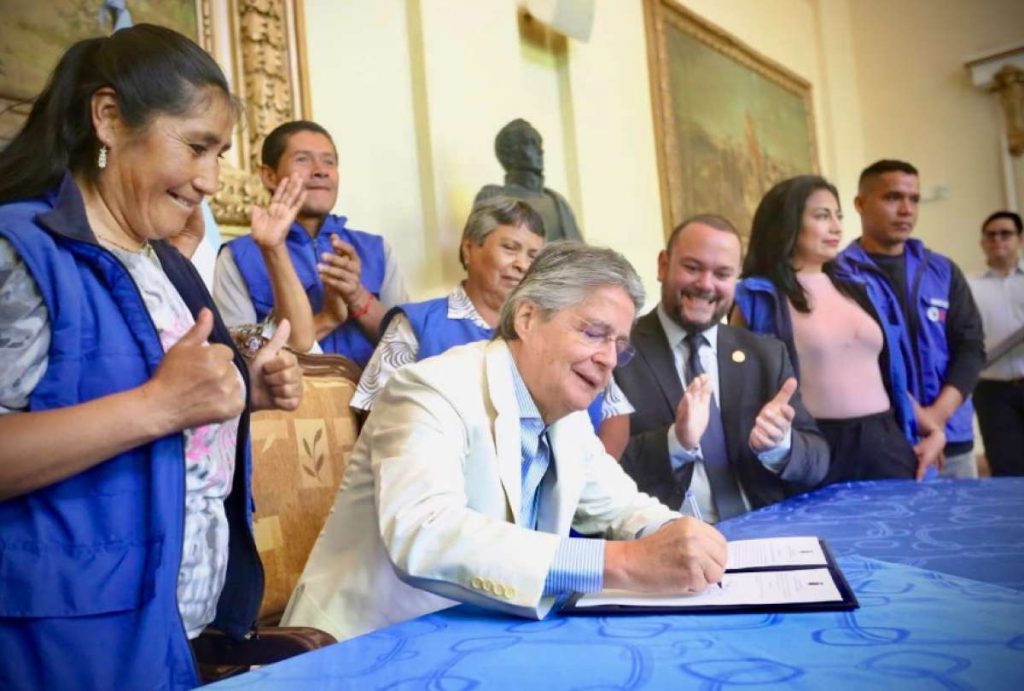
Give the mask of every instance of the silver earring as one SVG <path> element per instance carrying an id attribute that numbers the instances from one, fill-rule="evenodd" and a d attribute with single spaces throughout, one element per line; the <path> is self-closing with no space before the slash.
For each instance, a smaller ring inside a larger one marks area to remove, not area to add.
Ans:
<path id="1" fill-rule="evenodd" d="M 98 155 L 97 164 L 99 169 L 105 169 L 107 165 L 107 154 L 108 150 L 105 145 L 101 145 Z"/>

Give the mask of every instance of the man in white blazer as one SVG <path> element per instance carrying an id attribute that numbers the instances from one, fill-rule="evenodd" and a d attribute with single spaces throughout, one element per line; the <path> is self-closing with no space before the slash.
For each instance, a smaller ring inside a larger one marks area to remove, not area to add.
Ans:
<path id="1" fill-rule="evenodd" d="M 317 541 L 284 616 L 283 624 L 319 627 L 342 640 L 466 601 L 523 617 L 543 618 L 562 594 L 614 588 L 667 593 L 699 590 L 721 579 L 726 559 L 725 540 L 714 528 L 674 512 L 639 490 L 595 437 L 585 409 L 607 385 L 613 368 L 632 354 L 627 335 L 643 299 L 642 283 L 629 263 L 614 251 L 563 241 L 544 248 L 502 309 L 496 339 L 463 346 L 398 370 L 384 390 L 354 448 L 333 511 Z M 570 527 L 585 535 L 598 535 L 602 539 L 570 537 Z"/>

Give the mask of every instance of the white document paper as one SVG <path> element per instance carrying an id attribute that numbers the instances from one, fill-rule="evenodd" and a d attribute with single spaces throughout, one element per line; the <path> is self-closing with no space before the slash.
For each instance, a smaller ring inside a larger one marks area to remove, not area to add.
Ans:
<path id="1" fill-rule="evenodd" d="M 826 567 L 785 571 L 769 571 L 734 573 L 725 573 L 720 586 L 712 585 L 700 593 L 669 596 L 648 595 L 618 590 L 609 590 L 580 597 L 575 604 L 576 609 L 611 605 L 645 607 L 680 607 L 773 605 L 818 602 L 839 602 L 843 599 Z"/>
<path id="2" fill-rule="evenodd" d="M 782 537 L 778 538 L 754 539 L 729 541 L 726 571 L 771 567 L 822 566 L 827 565 L 827 560 L 817 537 Z"/>

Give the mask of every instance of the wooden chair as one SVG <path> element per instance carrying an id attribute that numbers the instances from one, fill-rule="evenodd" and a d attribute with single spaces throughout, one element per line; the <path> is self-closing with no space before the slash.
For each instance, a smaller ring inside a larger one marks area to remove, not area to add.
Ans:
<path id="1" fill-rule="evenodd" d="M 297 411 L 263 411 L 252 415 L 254 530 L 257 547 L 265 572 L 265 590 L 256 632 L 240 642 L 209 629 L 192 643 L 204 681 L 212 681 L 243 672 L 255 665 L 264 665 L 336 642 L 329 634 L 309 627 L 278 627 L 280 618 L 334 502 L 347 461 L 358 432 L 357 418 L 349 405 L 361 372 L 356 363 L 337 355 L 299 355 L 299 363 L 303 371 L 303 399 Z"/>

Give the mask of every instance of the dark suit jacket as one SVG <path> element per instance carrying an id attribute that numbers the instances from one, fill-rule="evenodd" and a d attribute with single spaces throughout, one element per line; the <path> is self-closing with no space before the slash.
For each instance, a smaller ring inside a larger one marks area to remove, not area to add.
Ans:
<path id="1" fill-rule="evenodd" d="M 777 475 L 765 467 L 749 447 L 749 437 L 759 411 L 777 392 L 792 370 L 785 346 L 777 339 L 721 324 L 718 329 L 719 402 L 730 466 L 754 508 L 759 508 L 812 488 L 823 480 L 828 469 L 829 455 L 827 444 L 796 392 L 790 401 L 796 412 L 793 424 L 790 456 L 781 474 Z M 683 390 L 668 342 L 655 309 L 638 320 L 632 332 L 632 342 L 638 353 L 627 366 L 615 370 L 616 381 L 636 410 L 630 417 L 631 437 L 622 459 L 622 465 L 643 491 L 655 496 L 671 508 L 680 507 L 694 468 L 687 465 L 679 481 L 673 475 L 668 454 L 667 431 L 675 417 L 675 410 Z"/>

